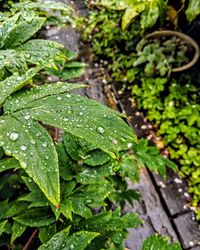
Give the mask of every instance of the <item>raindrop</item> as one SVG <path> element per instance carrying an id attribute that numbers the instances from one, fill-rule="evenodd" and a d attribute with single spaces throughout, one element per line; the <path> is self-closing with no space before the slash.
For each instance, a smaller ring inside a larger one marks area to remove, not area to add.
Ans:
<path id="1" fill-rule="evenodd" d="M 24 116 L 25 121 L 26 120 L 29 120 L 30 119 L 30 115 L 28 114 Z"/>
<path id="2" fill-rule="evenodd" d="M 59 96 L 56 98 L 58 101 L 62 99 L 63 98 Z"/>
<path id="3" fill-rule="evenodd" d="M 19 148 L 23 151 L 24 151 L 28 148 L 24 145 L 23 145 Z"/>
<path id="4" fill-rule="evenodd" d="M 105 131 L 103 127 L 97 127 L 97 132 L 101 134 L 103 134 Z"/>
<path id="5" fill-rule="evenodd" d="M 15 132 L 11 132 L 9 138 L 11 141 L 15 141 L 19 138 L 19 134 Z"/>
<path id="6" fill-rule="evenodd" d="M 44 147 L 48 146 L 47 145 L 47 142 L 43 142 L 42 145 Z"/>

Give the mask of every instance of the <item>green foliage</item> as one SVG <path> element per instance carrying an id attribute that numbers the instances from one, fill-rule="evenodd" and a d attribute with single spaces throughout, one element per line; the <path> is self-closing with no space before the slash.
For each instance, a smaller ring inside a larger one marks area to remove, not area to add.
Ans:
<path id="1" fill-rule="evenodd" d="M 200 2 L 198 1 L 193 0 L 189 0 L 189 3 L 186 11 L 186 15 L 189 22 L 193 21 L 200 13 Z"/>
<path id="2" fill-rule="evenodd" d="M 151 40 L 153 39 L 142 39 L 137 45 L 136 52 L 137 52 L 135 60 L 133 64 L 133 67 L 140 66 L 144 67 L 144 71 L 145 75 L 149 77 L 157 74 L 161 76 L 164 76 L 170 73 L 172 69 L 180 66 L 184 63 L 188 63 L 188 59 L 185 54 L 187 50 L 187 44 L 184 44 L 180 39 L 173 37 L 172 39 L 168 39 L 164 41 L 157 39 Z M 141 71 L 143 70 L 141 67 Z"/>
<path id="3" fill-rule="evenodd" d="M 93 5 L 101 10 L 97 12 L 93 9 L 87 22 L 87 27 L 83 38 L 86 39 L 85 36 L 90 38 L 95 60 L 103 65 L 107 66 L 112 79 L 122 85 L 124 89 L 131 90 L 131 94 L 136 98 L 136 102 L 139 108 L 145 111 L 150 121 L 154 122 L 158 130 L 158 134 L 162 136 L 164 143 L 167 147 L 171 158 L 180 164 L 181 168 L 181 174 L 189 179 L 189 190 L 193 195 L 192 205 L 197 207 L 197 214 L 199 219 L 199 208 L 200 194 L 199 190 L 200 182 L 200 162 L 199 151 L 200 147 L 199 136 L 199 128 L 200 124 L 199 115 L 200 111 L 199 106 L 199 96 L 198 79 L 192 79 L 191 73 L 173 76 L 171 72 L 174 67 L 178 67 L 188 61 L 187 54 L 187 45 L 173 37 L 169 39 L 141 39 L 140 35 L 142 15 L 144 12 L 129 25 L 126 30 L 122 31 L 120 24 L 123 14 L 123 12 L 126 8 L 125 1 L 122 1 L 122 5 L 116 5 L 120 1 L 99 1 L 107 8 L 102 7 L 98 3 Z M 192 21 L 198 13 L 198 7 L 199 1 L 189 1 L 187 12 L 188 20 Z M 122 174 L 129 170 L 129 159 L 124 158 Z M 136 174 L 132 172 L 133 178 Z M 147 0 L 144 4 L 149 4 Z"/>
<path id="4" fill-rule="evenodd" d="M 94 101 L 74 94 L 73 90 L 85 86 L 80 84 L 72 84 L 61 82 L 57 82 L 49 84 L 39 84 L 35 76 L 41 71 L 66 79 L 79 76 L 83 69 L 83 64 L 71 61 L 75 58 L 74 53 L 67 50 L 58 43 L 31 38 L 39 29 L 44 24 L 45 20 L 36 9 L 45 7 L 49 1 L 45 1 L 45 5 L 28 2 L 16 4 L 12 10 L 12 14 L 7 13 L 1 24 L 2 30 L 2 42 L 1 51 L 4 56 L 0 60 L 2 60 L 0 103 L 2 110 L 0 118 L 0 241 L 0 247 L 8 247 L 12 249 L 24 249 L 25 244 L 24 239 L 33 240 L 34 249 L 72 249 L 76 250 L 85 249 L 123 249 L 123 241 L 127 235 L 127 228 L 139 227 L 142 222 L 136 213 L 123 214 L 122 210 L 127 201 L 133 206 L 133 201 L 140 198 L 136 191 L 128 189 L 127 177 L 134 182 L 139 180 L 139 169 L 146 165 L 152 170 L 159 171 L 164 174 L 166 165 L 174 169 L 174 165 L 160 156 L 158 151 L 148 146 L 144 139 L 138 143 L 136 137 L 129 126 L 122 119 L 122 115 Z M 65 130 L 59 142 L 54 142 L 48 131 L 47 124 Z M 58 9 L 64 9 L 64 5 L 50 2 L 48 7 Z M 13 55 L 8 67 L 7 62 L 9 53 Z M 32 237 L 38 233 L 37 240 Z"/>
<path id="5" fill-rule="evenodd" d="M 155 235 L 147 238 L 144 242 L 142 248 L 142 250 L 150 250 L 148 249 L 155 250 L 180 250 L 182 249 L 180 245 L 181 244 L 176 243 L 170 244 L 169 245 L 168 240 L 167 238 Z"/>
<path id="6" fill-rule="evenodd" d="M 140 25 L 142 29 L 145 29 L 150 28 L 155 25 L 158 19 L 163 20 L 165 16 L 165 12 L 167 5 L 166 1 L 164 0 L 143 1 L 131 0 L 123 0 L 119 1 L 115 0 L 109 1 L 111 0 L 101 0 L 97 1 L 96 5 L 100 5 L 110 9 L 119 10 L 117 11 L 124 10 L 124 13 L 122 17 L 122 22 L 121 24 L 122 30 L 125 30 L 137 16 L 140 16 Z"/>

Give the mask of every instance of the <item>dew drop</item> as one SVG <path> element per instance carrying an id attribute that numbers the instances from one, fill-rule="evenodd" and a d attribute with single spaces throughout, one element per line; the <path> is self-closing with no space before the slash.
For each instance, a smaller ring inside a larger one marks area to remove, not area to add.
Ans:
<path id="1" fill-rule="evenodd" d="M 25 121 L 26 120 L 29 120 L 30 119 L 30 115 L 28 114 L 24 116 Z"/>
<path id="2" fill-rule="evenodd" d="M 19 148 L 23 151 L 24 151 L 28 148 L 24 145 L 23 145 Z"/>
<path id="3" fill-rule="evenodd" d="M 60 100 L 62 100 L 62 97 L 58 96 L 56 99 L 59 101 Z"/>
<path id="4" fill-rule="evenodd" d="M 44 147 L 48 146 L 47 145 L 47 142 L 43 142 L 42 145 Z"/>
<path id="5" fill-rule="evenodd" d="M 97 132 L 101 134 L 103 134 L 105 131 L 103 127 L 97 127 Z"/>
<path id="6" fill-rule="evenodd" d="M 9 139 L 14 142 L 15 141 L 19 138 L 19 134 L 15 132 L 11 132 L 9 136 Z"/>

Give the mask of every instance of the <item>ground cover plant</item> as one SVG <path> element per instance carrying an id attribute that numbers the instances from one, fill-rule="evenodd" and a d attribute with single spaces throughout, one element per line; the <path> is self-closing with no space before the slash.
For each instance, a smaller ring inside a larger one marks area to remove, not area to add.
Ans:
<path id="1" fill-rule="evenodd" d="M 49 84 L 45 84 L 39 80 L 39 75 L 53 74 L 62 79 L 66 79 L 79 76 L 83 69 L 83 64 L 73 61 L 75 54 L 67 50 L 58 43 L 33 37 L 45 23 L 46 19 L 40 10 L 47 6 L 52 9 L 65 11 L 69 14 L 69 9 L 64 5 L 47 1 L 42 4 L 27 2 L 14 5 L 11 10 L 1 14 L 0 23 L 1 34 L 0 55 L 0 86 L 1 90 L 0 97 L 1 113 L 0 122 L 0 249 L 72 249 L 76 250 L 87 249 L 124 249 L 123 241 L 127 234 L 126 229 L 130 227 L 138 227 L 142 222 L 136 213 L 122 213 L 126 202 L 133 204 L 133 200 L 139 198 L 137 191 L 128 189 L 127 178 L 134 182 L 139 180 L 139 169 L 144 166 L 148 166 L 152 170 L 166 175 L 166 166 L 176 170 L 175 165 L 167 159 L 161 156 L 156 148 L 149 146 L 146 140 L 138 141 L 132 130 L 122 119 L 122 115 L 94 101 L 74 94 L 72 90 L 86 86 L 79 84 L 72 84 L 61 81 Z M 169 245 L 166 239 L 153 236 L 144 243 L 143 249 L 153 248 L 157 244 L 162 245 L 163 249 L 180 249 L 179 244 Z M 60 141 L 53 141 L 47 129 L 47 125 L 63 129 L 64 133 Z"/>
<path id="2" fill-rule="evenodd" d="M 195 22 L 200 12 L 199 2 L 189 1 L 188 3 L 179 0 L 176 4 L 171 1 L 119 1 L 106 1 L 102 0 L 95 2 L 87 1 L 91 11 L 87 22 L 83 39 L 89 38 L 92 46 L 92 50 L 94 54 L 94 60 L 107 67 L 112 79 L 122 86 L 123 89 L 127 88 L 135 98 L 138 106 L 141 110 L 145 111 L 149 120 L 155 124 L 158 135 L 162 135 L 165 146 L 167 146 L 171 159 L 173 159 L 180 165 L 181 175 L 186 176 L 189 183 L 189 191 L 193 194 L 193 199 L 190 206 L 195 206 L 198 220 L 200 215 L 199 205 L 200 199 L 200 182 L 199 128 L 200 124 L 199 115 L 199 87 L 198 66 L 190 71 L 180 73 L 176 75 L 172 73 L 172 68 L 186 64 L 190 59 L 187 54 L 188 46 L 175 38 L 153 39 L 146 39 L 145 36 L 159 28 L 184 29 L 191 21 Z M 162 14 L 160 6 L 164 7 Z M 182 27 L 180 20 L 184 20 Z"/>

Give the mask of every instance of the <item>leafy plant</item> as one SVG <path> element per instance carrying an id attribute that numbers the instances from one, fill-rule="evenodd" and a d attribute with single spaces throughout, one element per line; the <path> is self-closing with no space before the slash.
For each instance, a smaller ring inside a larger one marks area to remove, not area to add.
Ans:
<path id="1" fill-rule="evenodd" d="M 34 243 L 34 249 L 116 249 L 123 249 L 123 241 L 127 234 L 126 228 L 137 227 L 142 223 L 137 214 L 133 213 L 123 214 L 122 209 L 127 201 L 132 205 L 134 199 L 138 199 L 139 195 L 135 190 L 128 190 L 127 177 L 134 181 L 138 181 L 139 175 L 139 168 L 145 165 L 151 169 L 166 174 L 165 165 L 175 169 L 175 165 L 160 156 L 158 151 L 149 146 L 143 140 L 138 143 L 134 134 L 131 129 L 122 119 L 122 115 L 92 100 L 74 94 L 72 90 L 86 86 L 79 84 L 72 84 L 61 82 L 57 82 L 50 84 L 39 84 L 35 76 L 42 70 L 66 79 L 80 75 L 80 68 L 84 66 L 76 62 L 69 62 L 74 57 L 74 53 L 68 51 L 59 44 L 54 42 L 35 39 L 30 39 L 46 21 L 43 17 L 38 17 L 39 13 L 34 11 L 28 14 L 24 9 L 37 8 L 43 6 L 33 3 L 28 2 L 14 6 L 23 9 L 5 17 L 1 23 L 2 37 L 1 51 L 2 55 L 0 104 L 1 108 L 0 125 L 0 237 L 0 246 L 12 249 L 22 249 L 29 247 L 32 239 Z M 64 133 L 60 142 L 54 142 L 47 129 L 47 125 L 63 129 Z M 59 8 L 57 4 L 50 5 Z"/>
<path id="2" fill-rule="evenodd" d="M 168 239 L 165 237 L 160 236 L 156 235 L 155 235 L 147 238 L 143 244 L 142 249 L 143 250 L 150 250 L 148 249 L 154 250 L 158 250 L 156 249 L 163 250 L 180 250 L 182 249 L 180 245 L 177 243 L 170 244 L 168 243 Z"/>
<path id="3" fill-rule="evenodd" d="M 161 22 L 165 18 L 165 14 L 167 5 L 167 2 L 164 0 L 141 1 L 133 0 L 123 0 L 119 1 L 115 0 L 109 1 L 111 0 L 100 0 L 94 5 L 98 5 L 103 6 L 107 8 L 117 10 L 119 11 L 124 10 L 124 11 L 121 24 L 122 30 L 125 30 L 130 24 L 137 16 L 140 16 L 140 25 L 142 29 L 145 29 L 150 28 L 155 25 L 155 24 L 160 17 Z"/>
<path id="4" fill-rule="evenodd" d="M 197 217 L 199 219 L 199 203 L 200 199 L 199 186 L 199 167 L 200 163 L 199 158 L 199 104 L 199 88 L 198 90 L 199 79 L 192 76 L 191 71 L 181 75 L 171 75 L 171 68 L 178 66 L 187 61 L 186 56 L 186 44 L 177 45 L 178 41 L 172 39 L 168 40 L 164 39 L 160 41 L 156 39 L 141 39 L 140 30 L 140 18 L 142 14 L 131 23 L 129 25 L 126 30 L 122 31 L 120 24 L 123 14 L 119 8 L 116 1 L 99 1 L 106 4 L 108 8 L 100 7 L 99 2 L 93 6 L 100 8 L 100 12 L 93 8 L 93 12 L 90 15 L 85 35 L 89 37 L 96 62 L 100 62 L 103 66 L 107 67 L 113 81 L 116 81 L 121 88 L 128 90 L 135 97 L 138 107 L 146 112 L 149 120 L 155 123 L 155 127 L 158 132 L 163 138 L 164 144 L 168 149 L 171 158 L 180 164 L 181 170 L 181 175 L 187 177 L 189 181 L 189 190 L 193 196 L 192 206 L 196 207 Z M 195 17 L 198 10 L 196 1 L 191 7 L 192 0 L 188 6 L 188 11 L 193 5 L 197 9 L 192 13 Z M 156 29 L 155 25 L 152 29 Z"/>

